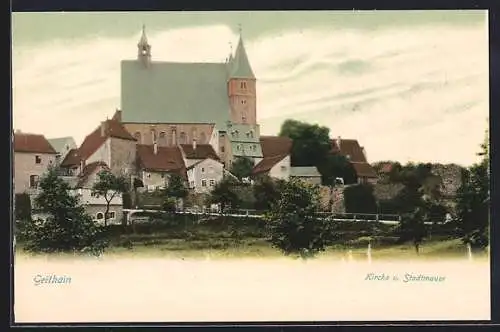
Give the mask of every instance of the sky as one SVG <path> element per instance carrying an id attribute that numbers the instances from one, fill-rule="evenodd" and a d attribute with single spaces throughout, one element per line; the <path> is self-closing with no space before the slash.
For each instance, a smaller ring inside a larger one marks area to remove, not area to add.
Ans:
<path id="1" fill-rule="evenodd" d="M 477 153 L 488 126 L 489 104 L 488 37 L 487 11 L 394 11 L 198 12 L 14 13 L 12 17 L 12 51 L 13 127 L 24 132 L 40 133 L 49 138 L 73 136 L 78 144 L 107 117 L 111 117 L 120 105 L 120 60 L 135 58 L 142 25 L 145 23 L 154 61 L 223 62 L 236 45 L 240 25 L 251 65 L 257 78 L 257 117 L 263 135 L 277 135 L 283 121 L 289 118 L 329 127 L 331 138 L 357 139 L 365 148 L 369 162 L 381 161 L 454 163 L 466 166 L 478 161 Z"/>

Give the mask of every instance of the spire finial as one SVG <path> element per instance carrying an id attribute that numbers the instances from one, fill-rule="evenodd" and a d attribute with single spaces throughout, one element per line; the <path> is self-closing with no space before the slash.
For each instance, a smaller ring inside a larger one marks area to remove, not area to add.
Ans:
<path id="1" fill-rule="evenodd" d="M 242 33 L 242 27 L 241 23 L 238 23 L 238 30 L 240 37 Z"/>

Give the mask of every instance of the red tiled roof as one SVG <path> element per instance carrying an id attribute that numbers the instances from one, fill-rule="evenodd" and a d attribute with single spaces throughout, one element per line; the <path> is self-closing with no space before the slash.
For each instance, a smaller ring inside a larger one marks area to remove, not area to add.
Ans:
<path id="1" fill-rule="evenodd" d="M 293 141 L 289 137 L 273 136 L 261 136 L 260 141 L 264 158 L 269 157 L 274 157 L 280 155 L 287 155 L 291 153 L 292 145 Z"/>
<path id="2" fill-rule="evenodd" d="M 36 134 L 18 133 L 14 133 L 14 151 L 17 152 L 33 153 L 54 154 L 58 154 L 55 150 L 44 136 L 45 135 Z"/>
<path id="3" fill-rule="evenodd" d="M 252 171 L 252 174 L 256 175 L 261 173 L 270 171 L 275 165 L 284 159 L 287 155 L 276 155 L 278 156 L 264 158 L 256 165 L 254 167 Z"/>
<path id="4" fill-rule="evenodd" d="M 101 161 L 97 161 L 99 162 L 93 162 L 85 166 L 82 172 L 79 176 L 79 179 L 77 184 L 77 188 L 79 188 L 83 187 L 86 183 L 90 175 L 94 173 L 97 169 L 104 168 L 108 169 L 108 168 L 107 164 Z"/>
<path id="5" fill-rule="evenodd" d="M 157 154 L 154 154 L 154 150 L 153 145 L 137 145 L 137 156 L 140 167 L 144 170 L 150 171 L 167 172 L 177 173 L 187 179 L 186 169 L 180 149 L 177 147 L 158 147 Z"/>
<path id="6" fill-rule="evenodd" d="M 355 170 L 358 177 L 378 178 L 376 177 L 378 177 L 375 171 L 372 166 L 368 163 L 364 162 L 351 162 Z"/>
<path id="7" fill-rule="evenodd" d="M 69 167 L 73 166 L 80 165 L 81 160 L 82 160 L 78 153 L 78 149 L 71 149 L 66 155 L 60 165 L 62 167 Z"/>
<path id="8" fill-rule="evenodd" d="M 331 140 L 332 148 L 331 152 L 336 153 L 340 152 L 341 155 L 348 157 L 351 162 L 362 162 L 366 163 L 367 161 L 364 154 L 362 149 L 357 140 L 353 139 L 342 139 L 341 137 L 340 144 L 340 151 L 336 140 Z"/>
<path id="9" fill-rule="evenodd" d="M 104 122 L 105 128 L 104 135 L 102 135 L 101 126 L 100 124 L 92 133 L 85 137 L 85 138 L 78 150 L 79 157 L 84 160 L 88 159 L 94 152 L 98 150 L 101 145 L 110 137 L 128 140 L 137 141 L 118 121 L 114 120 L 107 120 Z"/>
<path id="10" fill-rule="evenodd" d="M 193 149 L 193 145 L 191 144 L 182 144 L 180 145 L 185 154 L 187 160 L 188 159 L 202 159 L 211 158 L 215 160 L 219 160 L 219 158 L 217 154 L 213 148 L 210 144 L 198 144 L 196 145 L 196 149 Z"/>
<path id="11" fill-rule="evenodd" d="M 380 171 L 382 173 L 388 173 L 392 171 L 393 165 L 390 163 L 386 163 L 381 166 Z"/>

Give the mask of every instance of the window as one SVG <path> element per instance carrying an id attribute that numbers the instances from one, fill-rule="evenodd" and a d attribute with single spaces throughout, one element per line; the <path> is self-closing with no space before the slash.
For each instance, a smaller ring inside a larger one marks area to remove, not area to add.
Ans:
<path id="1" fill-rule="evenodd" d="M 241 104 L 245 105 L 246 104 L 246 100 L 241 100 Z"/>
<path id="2" fill-rule="evenodd" d="M 246 89 L 247 87 L 246 82 L 241 82 L 240 85 L 241 90 L 242 89 Z"/>
<path id="3" fill-rule="evenodd" d="M 185 132 L 181 132 L 180 134 L 179 141 L 180 144 L 186 144 L 187 140 L 187 137 Z"/>
<path id="4" fill-rule="evenodd" d="M 254 131 L 252 130 L 251 129 L 249 135 L 250 133 L 250 138 L 253 138 L 254 136 Z"/>
<path id="5" fill-rule="evenodd" d="M 210 182 L 210 186 L 214 186 L 215 184 L 215 180 L 211 179 Z"/>
<path id="6" fill-rule="evenodd" d="M 220 151 L 221 149 L 221 153 L 224 153 L 225 151 L 224 146 L 221 146 Z"/>
<path id="7" fill-rule="evenodd" d="M 201 182 L 202 183 L 202 187 L 206 187 L 207 185 L 206 180 L 203 179 Z"/>
<path id="8" fill-rule="evenodd" d="M 116 212 L 112 211 L 108 213 L 107 219 L 115 219 L 116 214 L 114 213 Z"/>
<path id="9" fill-rule="evenodd" d="M 202 167 L 201 170 L 202 174 L 203 173 L 205 172 L 205 168 Z"/>
<path id="10" fill-rule="evenodd" d="M 30 188 L 36 188 L 38 187 L 39 177 L 38 175 L 31 175 L 30 178 Z"/>
<path id="11" fill-rule="evenodd" d="M 35 155 L 35 162 L 36 164 L 40 164 L 41 162 L 41 157 L 37 155 L 36 157 Z"/>
<path id="12" fill-rule="evenodd" d="M 134 133 L 134 138 L 136 139 L 138 143 L 142 143 L 141 140 L 141 133 L 138 131 Z"/>
<path id="13" fill-rule="evenodd" d="M 253 145 L 252 147 L 253 151 L 256 151 L 256 145 Z"/>
<path id="14" fill-rule="evenodd" d="M 240 145 L 237 145 L 237 149 L 239 152 L 240 148 Z"/>
<path id="15" fill-rule="evenodd" d="M 96 215 L 96 219 L 99 220 L 105 219 L 104 218 L 104 213 L 100 212 L 99 211 Z"/>
<path id="16" fill-rule="evenodd" d="M 151 174 L 150 173 L 146 173 L 147 178 L 150 178 L 151 176 Z"/>

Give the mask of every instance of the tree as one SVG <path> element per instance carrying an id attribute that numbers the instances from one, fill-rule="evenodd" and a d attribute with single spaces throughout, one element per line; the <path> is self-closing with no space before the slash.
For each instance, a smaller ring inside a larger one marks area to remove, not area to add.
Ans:
<path id="1" fill-rule="evenodd" d="M 273 204 L 271 209 L 265 218 L 268 223 L 268 228 L 270 236 L 269 240 L 273 246 L 278 248 L 287 255 L 295 253 L 299 254 L 304 258 L 313 256 L 317 253 L 325 249 L 330 231 L 330 222 L 326 220 L 317 218 L 316 213 L 319 209 L 319 194 L 317 188 L 298 180 L 291 180 L 283 184 L 282 192 L 276 204 Z"/>
<path id="2" fill-rule="evenodd" d="M 345 208 L 347 213 L 377 213 L 377 203 L 373 191 L 374 189 L 372 185 L 368 184 L 357 184 L 359 185 L 352 186 L 345 188 L 344 193 Z"/>
<path id="3" fill-rule="evenodd" d="M 39 185 L 41 190 L 40 194 L 35 199 L 35 206 L 40 212 L 49 215 L 46 220 L 39 219 L 27 222 L 23 230 L 23 234 L 26 241 L 26 249 L 30 251 L 37 252 L 78 251 L 88 250 L 94 253 L 100 253 L 107 247 L 107 242 L 104 236 L 103 228 L 95 223 L 90 216 L 86 214 L 84 208 L 80 203 L 78 196 L 71 193 L 69 185 L 57 175 L 55 168 L 50 168 L 47 174 L 41 178 Z"/>
<path id="4" fill-rule="evenodd" d="M 126 192 L 128 188 L 127 181 L 125 177 L 121 175 L 116 175 L 112 173 L 109 169 L 102 169 L 98 174 L 98 181 L 93 185 L 92 190 L 93 193 L 104 198 L 106 203 L 106 208 L 104 218 L 104 224 L 106 227 L 109 215 L 109 209 L 111 201 L 118 195 Z"/>
<path id="5" fill-rule="evenodd" d="M 297 121 L 295 120 L 287 120 L 283 123 L 279 135 L 291 138 L 292 140 L 291 164 L 294 166 L 316 166 L 322 177 L 323 184 L 328 185 L 334 185 L 336 176 L 344 178 L 344 183 L 349 184 L 357 182 L 356 174 L 350 162 L 343 156 L 339 154 L 331 154 L 332 147 L 329 135 L 329 128 Z"/>
<path id="6" fill-rule="evenodd" d="M 31 220 L 31 200 L 29 194 L 25 193 L 20 193 L 22 194 L 15 194 L 15 220 L 18 221 L 27 221 Z"/>
<path id="7" fill-rule="evenodd" d="M 221 181 L 216 184 L 214 188 L 211 192 L 208 198 L 208 202 L 212 204 L 220 204 L 220 209 L 223 214 L 227 206 L 229 205 L 233 208 L 239 204 L 239 198 L 236 192 L 235 188 L 236 182 L 230 178 L 226 177 Z"/>
<path id="8" fill-rule="evenodd" d="M 254 168 L 254 163 L 252 159 L 247 157 L 237 157 L 232 164 L 230 171 L 230 172 L 234 175 L 240 180 L 244 178 L 248 177 L 252 174 L 253 166 Z"/>
<path id="9" fill-rule="evenodd" d="M 186 198 L 188 194 L 188 190 L 186 187 L 184 179 L 178 174 L 173 173 L 169 177 L 167 186 L 165 190 L 165 193 L 167 197 L 172 197 L 176 199 L 182 199 Z"/>
<path id="10" fill-rule="evenodd" d="M 255 182 L 253 186 L 253 192 L 255 199 L 255 208 L 259 210 L 269 210 L 277 202 L 280 197 L 280 192 L 284 182 L 283 180 L 275 180 L 267 175 L 263 175 L 258 178 Z"/>
<path id="11" fill-rule="evenodd" d="M 417 207 L 411 212 L 403 214 L 402 218 L 401 223 L 398 227 L 398 231 L 400 235 L 400 241 L 412 241 L 418 256 L 420 247 L 420 246 L 424 239 L 427 235 L 427 230 L 425 226 L 426 216 L 422 208 L 421 207 Z"/>

